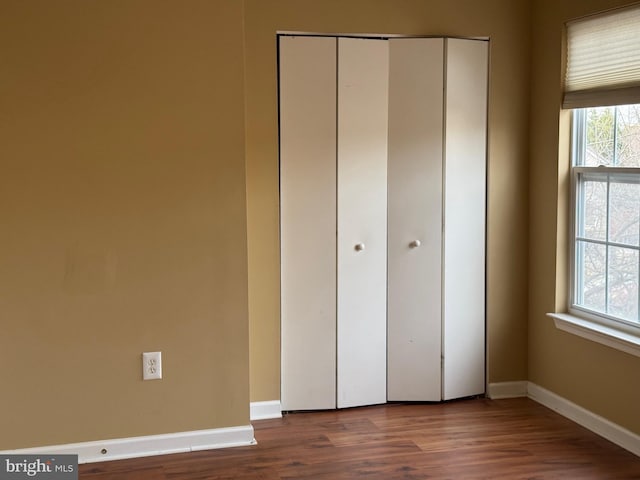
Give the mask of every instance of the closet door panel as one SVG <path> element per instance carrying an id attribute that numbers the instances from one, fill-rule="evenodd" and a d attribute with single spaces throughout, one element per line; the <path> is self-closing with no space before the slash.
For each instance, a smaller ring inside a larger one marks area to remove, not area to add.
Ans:
<path id="1" fill-rule="evenodd" d="M 423 401 L 441 401 L 441 367 L 442 195 L 443 87 L 443 39 L 390 39 L 388 209 L 388 400 Z"/>
<path id="2" fill-rule="evenodd" d="M 444 287 L 444 373 L 443 377 L 444 399 L 456 398 L 483 393 L 485 389 L 485 269 L 486 169 L 487 91 L 488 43 L 484 41 L 455 39 L 447 39 L 446 128 Z"/>
<path id="3" fill-rule="evenodd" d="M 336 407 L 336 108 L 336 38 L 323 37 L 280 37 L 280 146 L 281 264 L 282 410 L 332 409 Z"/>
<path id="4" fill-rule="evenodd" d="M 386 191 L 388 103 L 388 41 L 340 38 L 338 46 L 338 227 L 337 363 L 337 403 L 339 408 L 362 405 L 386 402 L 386 259 L 387 249 L 386 226 Z"/>

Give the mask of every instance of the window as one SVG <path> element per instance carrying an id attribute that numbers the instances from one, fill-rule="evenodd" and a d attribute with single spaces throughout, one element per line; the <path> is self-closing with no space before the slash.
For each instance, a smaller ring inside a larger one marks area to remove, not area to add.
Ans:
<path id="1" fill-rule="evenodd" d="M 640 329 L 639 317 L 640 291 L 639 287 L 640 271 L 640 104 L 630 105 L 586 108 L 573 110 L 573 159 L 572 174 L 573 206 L 575 217 L 573 228 L 573 251 L 571 313 L 596 315 L 603 322 Z"/>
<path id="2" fill-rule="evenodd" d="M 562 108 L 572 110 L 572 204 L 570 290 L 569 313 L 550 313 L 557 328 L 635 355 L 640 356 L 640 136 L 640 5 L 636 5 L 577 19 L 566 23 L 567 57 Z"/>

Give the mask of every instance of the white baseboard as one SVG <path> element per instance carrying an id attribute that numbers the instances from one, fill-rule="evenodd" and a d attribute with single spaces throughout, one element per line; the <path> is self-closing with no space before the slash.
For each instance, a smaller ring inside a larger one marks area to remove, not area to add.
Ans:
<path id="1" fill-rule="evenodd" d="M 78 454 L 80 463 L 87 463 L 213 449 L 255 444 L 253 427 L 248 425 L 234 427 L 115 439 L 2 451 L 0 454 Z M 488 394 L 491 399 L 511 398 L 527 396 L 533 400 L 551 409 L 640 457 L 640 436 L 548 390 L 533 383 L 524 381 L 515 381 L 489 384 Z M 256 420 L 281 417 L 281 406 L 279 400 L 260 402 L 251 402 L 250 413 L 251 420 Z"/>
<path id="2" fill-rule="evenodd" d="M 270 401 L 250 402 L 250 420 L 258 420 L 278 418 L 282 417 L 280 400 L 274 400 Z"/>
<path id="3" fill-rule="evenodd" d="M 2 454 L 78 454 L 80 463 L 87 463 L 186 452 L 255 444 L 254 431 L 251 425 L 243 426 L 155 435 L 116 439 L 20 449 L 0 452 Z"/>
<path id="4" fill-rule="evenodd" d="M 511 398 L 526 397 L 528 392 L 528 381 L 511 381 L 509 382 L 490 383 L 488 386 L 487 393 L 490 399 L 502 399 Z"/>
<path id="5" fill-rule="evenodd" d="M 513 381 L 507 382 L 489 383 L 487 393 L 490 399 L 499 399 L 523 397 L 528 397 L 575 422 L 640 457 L 640 435 L 630 431 L 540 386 L 528 381 Z"/>
<path id="6" fill-rule="evenodd" d="M 575 422 L 640 457 L 640 436 L 606 419 L 548 390 L 533 383 L 529 382 L 528 387 L 528 397 L 551 409 Z"/>

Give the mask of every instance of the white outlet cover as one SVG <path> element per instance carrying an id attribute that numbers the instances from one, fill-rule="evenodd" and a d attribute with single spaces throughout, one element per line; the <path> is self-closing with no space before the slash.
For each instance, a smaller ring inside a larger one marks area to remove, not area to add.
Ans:
<path id="1" fill-rule="evenodd" d="M 162 379 L 162 367 L 161 352 L 144 352 L 142 355 L 143 381 L 144 380 Z"/>

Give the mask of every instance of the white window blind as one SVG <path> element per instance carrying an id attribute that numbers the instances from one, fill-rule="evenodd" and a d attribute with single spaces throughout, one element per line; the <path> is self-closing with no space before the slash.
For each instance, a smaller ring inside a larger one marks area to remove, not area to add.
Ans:
<path id="1" fill-rule="evenodd" d="M 636 6 L 617 10 L 569 22 L 566 26 L 567 36 L 567 60 L 563 108 L 575 108 L 636 103 L 640 103 L 640 4 Z"/>

